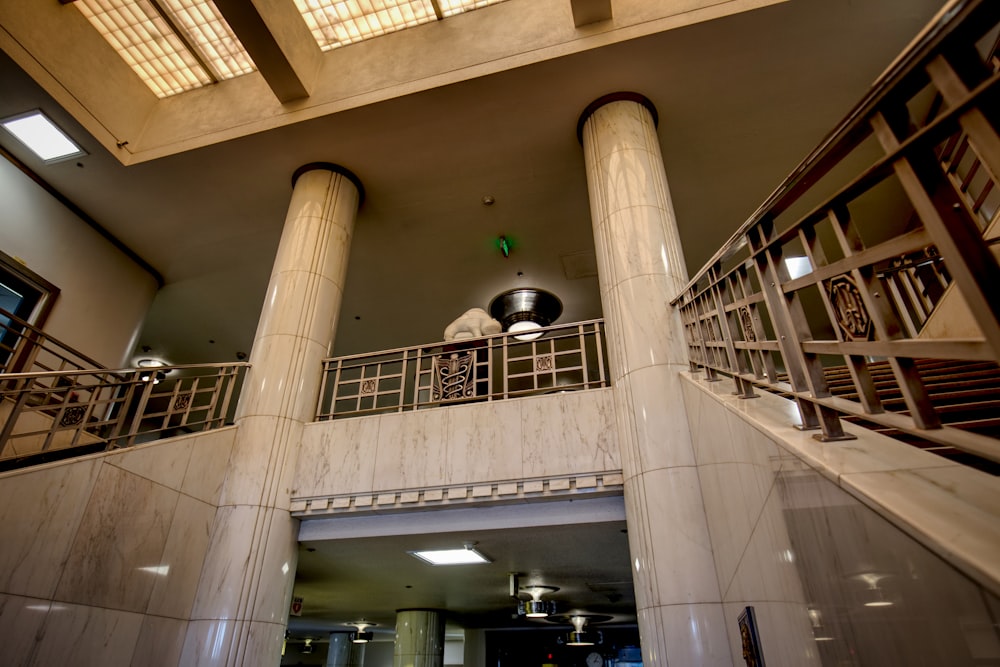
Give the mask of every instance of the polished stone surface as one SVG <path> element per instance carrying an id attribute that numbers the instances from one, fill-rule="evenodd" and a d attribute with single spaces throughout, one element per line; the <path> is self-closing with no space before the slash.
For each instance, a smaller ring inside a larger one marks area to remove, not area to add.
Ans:
<path id="1" fill-rule="evenodd" d="M 793 403 L 770 394 L 746 401 L 733 396 L 731 381 L 711 383 L 683 378 L 684 396 L 691 423 L 720 589 L 723 595 L 727 635 L 734 657 L 741 653 L 737 618 L 747 605 L 755 609 L 765 663 L 770 666 L 863 664 L 882 665 L 974 665 L 1000 658 L 1000 642 L 995 631 L 996 598 L 995 554 L 1000 552 L 997 517 L 1000 507 L 996 479 L 859 428 L 857 440 L 844 443 L 821 443 L 792 427 L 797 415 Z M 968 576 L 979 577 L 986 586 L 978 586 Z M 906 533 L 922 535 L 923 545 Z M 886 606 L 865 606 L 872 601 Z"/>
<path id="2" fill-rule="evenodd" d="M 613 382 L 616 426 L 620 448 L 637 610 L 646 667 L 672 664 L 703 665 L 730 664 L 713 551 L 678 372 L 687 366 L 687 352 L 678 312 L 667 305 L 688 280 L 655 125 L 648 109 L 635 101 L 617 100 L 597 108 L 585 122 L 582 134 L 602 302 L 606 322 L 609 366 Z"/>
<path id="3" fill-rule="evenodd" d="M 622 467 L 613 425 L 615 412 L 611 389 L 571 392 L 384 415 L 312 423 L 305 426 L 294 477 L 294 498 L 302 498 L 351 493 L 369 493 L 504 481 L 618 471 Z"/>

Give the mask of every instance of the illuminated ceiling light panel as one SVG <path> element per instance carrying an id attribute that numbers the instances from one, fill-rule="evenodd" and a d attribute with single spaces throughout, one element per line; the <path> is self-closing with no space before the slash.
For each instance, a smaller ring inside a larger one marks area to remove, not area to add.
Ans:
<path id="1" fill-rule="evenodd" d="M 38 110 L 0 120 L 0 124 L 9 132 L 45 162 L 53 162 L 85 155 L 85 151 L 78 145 L 45 115 Z"/>
<path id="2" fill-rule="evenodd" d="M 506 0 L 439 0 L 439 4 L 443 16 L 446 17 L 482 8 L 491 5 L 497 4 Z"/>
<path id="3" fill-rule="evenodd" d="M 78 0 L 73 3 L 155 94 L 160 98 L 208 85 L 216 80 L 232 78 L 255 70 L 253 62 L 210 0 L 160 0 L 161 6 L 178 28 L 186 31 L 189 42 L 202 51 L 201 58 L 214 72 L 207 70 L 150 0 Z"/>
<path id="4" fill-rule="evenodd" d="M 321 49 L 328 50 L 436 20 L 431 0 L 296 0 L 296 5 Z"/>
<path id="5" fill-rule="evenodd" d="M 467 564 L 488 563 L 492 562 L 487 557 L 474 549 L 470 548 L 464 548 L 460 549 L 416 551 L 409 551 L 410 554 L 432 565 L 456 565 Z"/>

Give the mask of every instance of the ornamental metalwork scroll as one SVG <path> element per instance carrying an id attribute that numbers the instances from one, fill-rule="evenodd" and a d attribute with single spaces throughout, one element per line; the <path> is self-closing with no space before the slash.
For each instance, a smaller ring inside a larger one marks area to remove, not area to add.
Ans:
<path id="1" fill-rule="evenodd" d="M 861 295 L 860 291 L 854 281 L 845 274 L 832 279 L 828 285 L 828 292 L 830 300 L 836 315 L 838 325 L 848 340 L 869 339 L 872 328 L 872 322 Z"/>
<path id="2" fill-rule="evenodd" d="M 748 306 L 744 306 L 739 309 L 739 318 L 745 341 L 751 342 L 755 342 L 757 339 L 753 325 L 753 317 L 749 307 Z"/>
<path id="3" fill-rule="evenodd" d="M 62 427 L 74 426 L 82 423 L 86 414 L 86 408 L 83 406 L 74 406 L 66 409 L 60 419 L 59 426 Z"/>
<path id="4" fill-rule="evenodd" d="M 432 400 L 453 400 L 471 397 L 475 395 L 475 385 L 472 378 L 473 358 L 473 351 L 464 354 L 452 353 L 449 357 L 439 356 L 433 358 L 433 375 Z"/>

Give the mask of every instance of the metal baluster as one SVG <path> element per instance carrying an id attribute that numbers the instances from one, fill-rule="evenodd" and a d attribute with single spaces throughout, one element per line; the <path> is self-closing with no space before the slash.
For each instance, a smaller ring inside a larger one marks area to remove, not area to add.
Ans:
<path id="1" fill-rule="evenodd" d="M 882 413 L 884 409 L 876 389 L 866 358 L 862 355 L 844 355 L 848 370 L 862 406 L 869 413 Z M 799 236 L 811 265 L 815 269 L 827 265 L 827 258 L 813 226 L 809 225 L 799 229 Z M 845 338 L 843 332 L 837 324 L 838 316 L 825 285 L 820 281 L 817 285 L 821 299 L 831 323 L 835 337 L 840 342 L 844 342 Z M 831 220 L 836 227 L 836 220 L 831 217 Z"/>
<path id="2" fill-rule="evenodd" d="M 795 292 L 786 296 L 782 290 L 782 283 L 787 273 L 782 262 L 781 247 L 773 248 L 770 239 L 773 232 L 773 222 L 766 217 L 756 227 L 748 237 L 754 256 L 754 262 L 767 308 L 778 339 L 779 347 L 794 391 L 800 392 L 808 390 L 814 398 L 827 398 L 829 394 L 820 360 L 814 355 L 805 353 L 799 342 L 812 339 L 798 296 Z M 803 423 L 802 429 L 822 428 L 823 434 L 817 438 L 828 442 L 855 438 L 845 433 L 837 413 L 825 406 L 796 397 Z"/>

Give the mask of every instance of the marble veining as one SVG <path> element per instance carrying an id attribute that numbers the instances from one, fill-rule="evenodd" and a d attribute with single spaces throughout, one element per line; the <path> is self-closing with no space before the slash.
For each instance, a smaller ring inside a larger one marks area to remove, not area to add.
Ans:
<path id="1" fill-rule="evenodd" d="M 56 593 L 57 599 L 139 612 L 145 611 L 157 575 L 141 568 L 155 568 L 162 565 L 163 552 L 179 493 L 112 466 L 104 465 L 101 470 L 69 552 Z"/>
<path id="2" fill-rule="evenodd" d="M 54 594 L 60 573 L 102 465 L 98 459 L 89 459 L 69 465 L 60 465 L 40 470 L 22 471 L 0 475 L 0 525 L 4 526 L 4 535 L 0 543 L 0 592 L 50 598 Z"/>
<path id="3" fill-rule="evenodd" d="M 144 617 L 141 614 L 89 606 L 90 607 L 55 602 L 47 615 L 34 655 L 28 664 L 32 667 L 50 667 L 54 665 L 72 665 L 76 667 L 106 667 L 110 665 L 130 665 Z"/>

